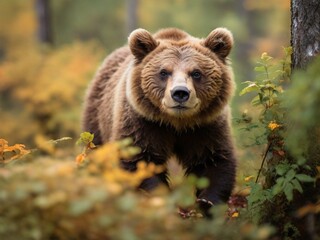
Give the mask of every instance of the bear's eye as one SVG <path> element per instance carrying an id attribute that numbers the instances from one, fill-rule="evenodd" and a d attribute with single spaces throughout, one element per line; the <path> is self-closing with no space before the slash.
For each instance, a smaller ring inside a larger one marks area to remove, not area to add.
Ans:
<path id="1" fill-rule="evenodd" d="M 191 72 L 190 76 L 194 79 L 196 80 L 200 80 L 202 76 L 201 72 L 197 70 L 193 70 L 195 71 Z"/>
<path id="2" fill-rule="evenodd" d="M 161 79 L 165 80 L 166 79 L 168 78 L 170 74 L 167 70 L 163 69 L 162 69 L 159 74 Z"/>

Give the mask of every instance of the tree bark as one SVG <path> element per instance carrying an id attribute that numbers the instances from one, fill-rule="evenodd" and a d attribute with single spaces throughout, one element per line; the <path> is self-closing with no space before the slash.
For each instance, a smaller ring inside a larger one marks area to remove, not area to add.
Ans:
<path id="1" fill-rule="evenodd" d="M 137 13 L 139 2 L 139 0 L 127 0 L 127 34 L 129 35 L 132 31 L 136 29 L 138 25 L 138 18 Z"/>
<path id="2" fill-rule="evenodd" d="M 308 65 L 320 52 L 320 0 L 291 0 L 291 45 L 293 49 L 292 60 L 292 70 L 302 69 L 306 69 Z M 319 150 L 320 143 L 319 124 L 307 130 L 309 139 L 308 143 L 309 149 L 307 153 L 308 163 L 313 172 L 317 172 L 316 165 L 319 164 Z M 317 217 L 315 213 L 309 213 L 303 218 L 296 222 L 301 234 L 304 239 L 317 239 L 317 233 L 319 230 L 319 214 Z M 308 203 L 317 201 L 317 197 L 319 193 L 319 187 L 317 182 L 316 186 L 308 184 L 303 185 L 304 190 L 302 196 L 295 198 L 292 204 L 296 209 L 307 205 Z"/>
<path id="3" fill-rule="evenodd" d="M 293 48 L 292 63 L 292 69 L 305 69 L 307 65 L 314 57 L 320 53 L 320 0 L 291 0 L 291 44 Z"/>
<path id="4" fill-rule="evenodd" d="M 53 39 L 51 21 L 50 1 L 51 0 L 36 0 L 35 4 L 36 12 L 38 23 L 38 38 L 40 42 L 49 44 L 53 44 Z"/>

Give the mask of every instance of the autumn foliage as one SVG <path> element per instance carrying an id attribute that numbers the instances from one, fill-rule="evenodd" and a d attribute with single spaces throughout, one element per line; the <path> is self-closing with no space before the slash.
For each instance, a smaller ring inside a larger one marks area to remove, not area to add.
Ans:
<path id="1" fill-rule="evenodd" d="M 2 14 L 0 24 L 7 31 L 0 33 L 2 41 L 2 47 L 5 51 L 0 62 L 0 109 L 1 121 L 7 124 L 0 124 L 1 136 L 13 142 L 27 141 L 35 143 L 35 135 L 41 135 L 45 137 L 58 138 L 62 136 L 76 137 L 80 130 L 79 116 L 81 115 L 82 100 L 87 86 L 104 54 L 102 48 L 95 42 L 78 42 L 57 47 L 40 45 L 34 37 L 36 33 L 36 25 L 32 1 L 13 5 L 17 8 L 13 15 Z M 2 7 L 6 7 L 7 3 L 1 3 Z M 6 21 L 12 24 L 3 25 Z M 15 132 L 20 134 L 12 134 Z"/>
<path id="2" fill-rule="evenodd" d="M 162 186 L 152 193 L 139 192 L 137 188 L 143 179 L 162 170 L 161 167 L 141 162 L 136 172 L 132 173 L 122 170 L 119 165 L 119 158 L 129 158 L 140 150 L 131 145 L 131 141 L 127 139 L 122 141 L 109 143 L 95 150 L 86 153 L 86 159 L 80 162 L 73 158 L 61 160 L 55 157 L 48 158 L 44 157 L 24 162 L 20 159 L 17 165 L 9 163 L 0 169 L 0 223 L 0 239 L 128 239 L 169 239 L 173 236 L 178 236 L 184 239 L 205 239 L 219 236 L 219 239 L 229 239 L 240 233 L 246 239 L 256 239 L 257 234 L 263 240 L 271 233 L 270 227 L 262 227 L 258 228 L 248 222 L 240 222 L 236 220 L 240 213 L 229 211 L 230 215 L 227 214 L 227 209 L 225 205 L 215 207 L 214 214 L 219 217 L 213 221 L 204 220 L 194 204 L 195 200 L 193 192 L 195 186 L 199 187 L 204 186 L 206 181 L 191 176 L 182 184 L 178 184 L 169 192 L 167 187 Z M 183 220 L 178 213 L 178 206 L 193 209 L 195 214 L 190 215 L 190 219 Z M 239 200 L 233 199 L 229 206 L 234 210 L 239 207 Z M 223 230 L 226 221 L 231 231 Z M 88 132 L 81 137 L 91 136 Z"/>
<path id="3" fill-rule="evenodd" d="M 21 144 L 16 144 L 12 146 L 9 146 L 7 141 L 4 139 L 0 139 L 0 164 L 4 164 L 9 163 L 9 162 L 22 157 L 30 153 L 30 150 L 25 149 L 25 145 Z"/>

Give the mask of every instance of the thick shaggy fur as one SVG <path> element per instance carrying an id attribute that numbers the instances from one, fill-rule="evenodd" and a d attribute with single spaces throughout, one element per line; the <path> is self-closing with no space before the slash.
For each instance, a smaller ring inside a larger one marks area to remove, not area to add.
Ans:
<path id="1" fill-rule="evenodd" d="M 233 143 L 230 135 L 229 110 L 228 104 L 233 94 L 233 76 L 227 60 L 228 55 L 233 45 L 232 33 L 222 27 L 214 30 L 204 39 L 195 38 L 178 29 L 164 29 L 153 35 L 142 29 L 135 30 L 129 37 L 129 46 L 122 47 L 111 54 L 106 58 L 93 80 L 86 97 L 83 124 L 84 130 L 89 131 L 95 134 L 95 144 L 101 144 L 108 141 L 130 137 L 134 139 L 134 143 L 143 150 L 133 161 L 122 163 L 124 168 L 131 171 L 135 170 L 137 161 L 143 160 L 165 165 L 170 157 L 175 156 L 184 168 L 187 174 L 194 174 L 206 177 L 211 181 L 209 187 L 196 193 L 198 198 L 215 204 L 228 199 L 234 186 L 236 162 Z M 166 171 L 146 180 L 140 185 L 144 189 L 149 190 L 161 183 L 167 183 Z M 172 95 L 177 87 L 187 89 L 188 99 L 182 102 L 177 102 Z M 202 207 L 208 210 L 208 205 Z"/>

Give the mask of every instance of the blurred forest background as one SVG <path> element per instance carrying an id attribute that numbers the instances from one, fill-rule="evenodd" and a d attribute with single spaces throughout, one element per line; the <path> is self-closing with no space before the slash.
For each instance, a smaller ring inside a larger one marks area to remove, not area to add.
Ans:
<path id="1" fill-rule="evenodd" d="M 33 147 L 39 144 L 39 139 L 54 139 L 67 136 L 74 137 L 79 136 L 81 111 L 85 90 L 95 71 L 105 56 L 116 48 L 126 44 L 129 33 L 138 26 L 153 32 L 166 27 L 178 27 L 197 37 L 205 37 L 212 29 L 222 26 L 230 29 L 234 33 L 235 45 L 231 56 L 238 88 L 234 103 L 234 116 L 246 109 L 245 97 L 239 99 L 238 94 L 242 82 L 253 78 L 253 65 L 263 51 L 277 57 L 282 54 L 282 46 L 289 46 L 290 36 L 290 21 L 289 0 L 258 1 L 254 0 L 201 0 L 197 1 L 189 0 L 97 0 L 93 2 L 88 0 L 68 0 L 40 1 L 11 0 L 9 1 L 0 1 L 0 114 L 1 118 L 0 135 L 12 143 L 21 142 Z M 47 18 L 42 17 L 41 3 L 47 3 Z M 47 35 L 43 35 L 43 29 L 48 30 Z"/>

